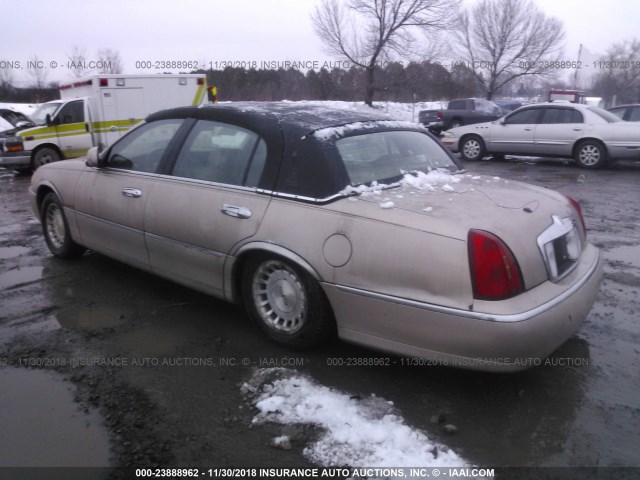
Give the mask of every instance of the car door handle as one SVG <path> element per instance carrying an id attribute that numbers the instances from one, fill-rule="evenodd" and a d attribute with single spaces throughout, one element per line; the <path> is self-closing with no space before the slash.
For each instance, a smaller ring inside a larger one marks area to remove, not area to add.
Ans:
<path id="1" fill-rule="evenodd" d="M 134 188 L 130 188 L 126 187 L 127 188 L 123 188 L 121 193 L 125 196 L 127 197 L 136 198 L 140 198 L 143 194 L 142 190 Z"/>
<path id="2" fill-rule="evenodd" d="M 573 131 L 580 131 L 583 129 L 580 127 L 577 127 L 573 128 Z"/>
<path id="3" fill-rule="evenodd" d="M 250 218 L 252 215 L 252 211 L 245 207 L 226 204 L 223 204 L 223 207 L 221 209 L 222 213 L 232 217 L 246 219 Z"/>
<path id="4" fill-rule="evenodd" d="M 530 131 L 533 129 L 529 127 L 528 127 L 523 129 L 526 131 Z"/>

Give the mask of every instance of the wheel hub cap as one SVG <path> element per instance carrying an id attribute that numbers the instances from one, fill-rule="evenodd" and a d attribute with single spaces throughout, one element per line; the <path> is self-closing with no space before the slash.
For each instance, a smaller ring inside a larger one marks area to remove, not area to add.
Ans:
<path id="1" fill-rule="evenodd" d="M 296 273 L 281 261 L 269 261 L 260 266 L 254 277 L 253 286 L 254 301 L 259 315 L 264 322 L 271 327 L 288 333 L 292 333 L 302 328 L 305 319 L 306 299 L 304 289 Z"/>
<path id="2" fill-rule="evenodd" d="M 64 219 L 60 210 L 56 205 L 52 205 L 48 208 L 46 217 L 47 225 L 47 230 L 49 238 L 54 247 L 59 248 L 63 246 L 65 239 Z"/>

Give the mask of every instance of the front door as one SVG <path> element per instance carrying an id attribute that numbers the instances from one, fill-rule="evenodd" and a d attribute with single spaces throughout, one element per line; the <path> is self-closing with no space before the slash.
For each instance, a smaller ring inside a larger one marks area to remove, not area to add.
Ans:
<path id="1" fill-rule="evenodd" d="M 89 148 L 93 146 L 92 139 L 87 121 L 85 117 L 85 100 L 76 100 L 67 103 L 60 109 L 55 118 L 55 128 L 59 146 L 64 158 L 75 158 L 85 155 Z"/>
<path id="2" fill-rule="evenodd" d="M 77 219 L 81 233 L 81 243 L 89 248 L 138 267 L 148 269 L 149 263 L 144 238 L 144 226 L 145 210 L 158 179 L 157 170 L 171 140 L 183 122 L 180 118 L 159 121 L 144 125 L 113 146 L 107 153 L 106 167 L 92 169 L 81 176 L 77 189 L 76 204 Z"/>
<path id="3" fill-rule="evenodd" d="M 503 121 L 491 125 L 491 135 L 488 147 L 488 151 L 510 154 L 534 154 L 534 137 L 536 124 L 541 110 L 537 108 L 526 108 L 518 111 L 508 116 Z"/>

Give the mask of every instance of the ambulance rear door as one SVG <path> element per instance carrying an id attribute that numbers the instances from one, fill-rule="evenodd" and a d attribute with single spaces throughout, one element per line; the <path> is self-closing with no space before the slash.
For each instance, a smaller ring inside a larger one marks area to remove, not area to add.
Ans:
<path id="1" fill-rule="evenodd" d="M 132 127 L 146 117 L 146 108 L 143 87 L 136 88 L 101 88 L 100 92 L 102 107 L 103 117 L 96 126 L 107 146 L 111 145 L 123 135 Z"/>

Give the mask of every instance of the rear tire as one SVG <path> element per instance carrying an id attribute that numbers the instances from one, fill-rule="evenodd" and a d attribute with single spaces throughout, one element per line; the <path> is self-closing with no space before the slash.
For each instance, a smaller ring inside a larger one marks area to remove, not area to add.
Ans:
<path id="1" fill-rule="evenodd" d="M 594 140 L 587 140 L 579 143 L 576 148 L 574 158 L 578 165 L 579 166 L 586 169 L 598 169 L 604 167 L 607 163 L 607 151 L 603 144 Z"/>
<path id="2" fill-rule="evenodd" d="M 56 256 L 62 258 L 75 258 L 81 256 L 86 249 L 79 245 L 72 240 L 67 220 L 64 214 L 63 207 L 57 196 L 53 193 L 48 193 L 44 198 L 41 207 L 41 218 L 43 231 L 46 243 L 50 251 Z"/>
<path id="3" fill-rule="evenodd" d="M 40 167 L 46 164 L 55 162 L 60 160 L 61 158 L 57 151 L 52 148 L 48 147 L 42 147 L 35 152 L 33 156 L 32 163 L 32 170 L 35 171 Z"/>
<path id="4" fill-rule="evenodd" d="M 242 286 L 243 303 L 251 320 L 264 334 L 277 343 L 289 348 L 302 350 L 314 347 L 331 337 L 335 332 L 335 323 L 330 306 L 320 286 L 311 276 L 296 265 L 280 257 L 273 255 L 258 255 L 248 259 L 243 269 Z"/>
<path id="5" fill-rule="evenodd" d="M 486 153 L 484 143 L 480 137 L 475 135 L 464 137 L 460 145 L 460 153 L 463 159 L 470 161 L 475 161 L 480 160 L 484 157 Z"/>

